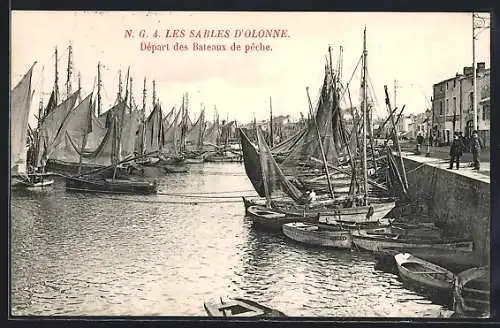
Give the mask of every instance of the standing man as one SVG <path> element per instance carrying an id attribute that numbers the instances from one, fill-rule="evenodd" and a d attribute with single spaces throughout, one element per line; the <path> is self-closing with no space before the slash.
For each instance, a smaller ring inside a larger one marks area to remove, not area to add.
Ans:
<path id="1" fill-rule="evenodd" d="M 421 147 L 423 143 L 424 139 L 424 137 L 423 137 L 421 132 L 418 132 L 417 141 L 417 154 L 420 154 Z"/>
<path id="2" fill-rule="evenodd" d="M 472 136 L 470 147 L 473 155 L 473 161 L 474 165 L 473 170 L 479 170 L 480 168 L 480 164 L 478 156 L 482 146 L 480 139 L 476 130 L 474 130 Z"/>
<path id="3" fill-rule="evenodd" d="M 454 136 L 450 149 L 450 164 L 448 168 L 448 169 L 452 169 L 453 167 L 453 163 L 456 162 L 456 167 L 457 171 L 459 169 L 459 165 L 460 157 L 462 156 L 463 152 L 462 148 L 462 144 L 457 133 L 455 133 Z"/>

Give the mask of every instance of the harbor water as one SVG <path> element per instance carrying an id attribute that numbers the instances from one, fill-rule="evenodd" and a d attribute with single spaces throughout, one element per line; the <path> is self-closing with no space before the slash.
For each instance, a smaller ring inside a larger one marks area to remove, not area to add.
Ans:
<path id="1" fill-rule="evenodd" d="M 338 317 L 437 317 L 442 307 L 403 287 L 397 276 L 374 269 L 375 260 L 370 253 L 312 248 L 289 241 L 283 235 L 255 230 L 245 215 L 242 200 L 233 196 L 255 194 L 245 173 L 243 164 L 235 163 L 205 164 L 190 165 L 188 174 L 169 174 L 159 178 L 160 194 L 151 196 L 69 193 L 64 190 L 64 181 L 56 180 L 52 188 L 45 192 L 13 192 L 11 196 L 11 277 L 11 315 L 66 315 L 73 316 L 90 315 L 109 316 L 122 315 L 145 316 L 205 316 L 203 300 L 225 296 L 241 296 L 272 306 L 291 316 Z M 200 198 L 201 193 L 208 193 L 219 198 Z"/>

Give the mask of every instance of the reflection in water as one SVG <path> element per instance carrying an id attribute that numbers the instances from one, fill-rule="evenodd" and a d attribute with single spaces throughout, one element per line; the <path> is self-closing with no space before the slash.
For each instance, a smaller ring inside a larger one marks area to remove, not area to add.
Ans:
<path id="1" fill-rule="evenodd" d="M 120 196 L 66 193 L 63 182 L 57 179 L 51 191 L 42 193 L 12 193 L 11 222 L 11 283 L 12 315 L 204 315 L 203 300 L 214 297 L 238 295 L 268 304 L 294 316 L 436 316 L 441 308 L 403 287 L 395 275 L 375 270 L 372 256 L 366 253 L 310 248 L 291 242 L 280 234 L 255 231 L 249 219 L 243 217 L 244 211 L 241 199 L 220 198 L 216 199 L 165 196 Z M 160 190 L 165 193 L 209 193 L 252 189 L 241 164 L 206 164 L 190 166 L 190 174 L 173 174 L 160 178 Z"/>

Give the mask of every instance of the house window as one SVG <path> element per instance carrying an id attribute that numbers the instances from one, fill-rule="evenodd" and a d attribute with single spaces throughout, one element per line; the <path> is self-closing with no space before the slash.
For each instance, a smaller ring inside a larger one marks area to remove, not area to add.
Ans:
<path id="1" fill-rule="evenodd" d="M 443 101 L 438 102 L 440 103 L 440 110 L 439 111 L 440 115 L 443 115 Z"/>
<path id="2" fill-rule="evenodd" d="M 446 82 L 446 90 L 448 90 L 448 82 Z"/>
<path id="3" fill-rule="evenodd" d="M 456 79 L 454 79 L 453 82 L 453 88 L 457 87 L 456 86 Z"/>
<path id="4" fill-rule="evenodd" d="M 453 97 L 453 112 L 455 115 L 457 108 L 457 104 L 456 97 Z"/>
<path id="5" fill-rule="evenodd" d="M 449 99 L 446 99 L 446 114 L 449 114 Z"/>
<path id="6" fill-rule="evenodd" d="M 490 105 L 488 103 L 484 103 L 482 107 L 483 109 L 482 113 L 482 117 L 483 121 L 485 121 L 490 119 Z"/>
<path id="7" fill-rule="evenodd" d="M 469 109 L 472 110 L 473 110 L 473 109 L 474 93 L 472 92 L 470 92 L 469 97 L 469 101 L 470 105 Z"/>

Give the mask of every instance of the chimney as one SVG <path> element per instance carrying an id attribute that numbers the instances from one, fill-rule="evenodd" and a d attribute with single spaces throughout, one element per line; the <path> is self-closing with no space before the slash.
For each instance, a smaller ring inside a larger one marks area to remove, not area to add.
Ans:
<path id="1" fill-rule="evenodd" d="M 463 68 L 463 74 L 466 75 L 472 75 L 473 71 L 473 67 L 469 66 L 467 66 Z"/>
<path id="2" fill-rule="evenodd" d="M 477 65 L 477 73 L 480 73 L 485 71 L 485 62 L 478 62 Z"/>

